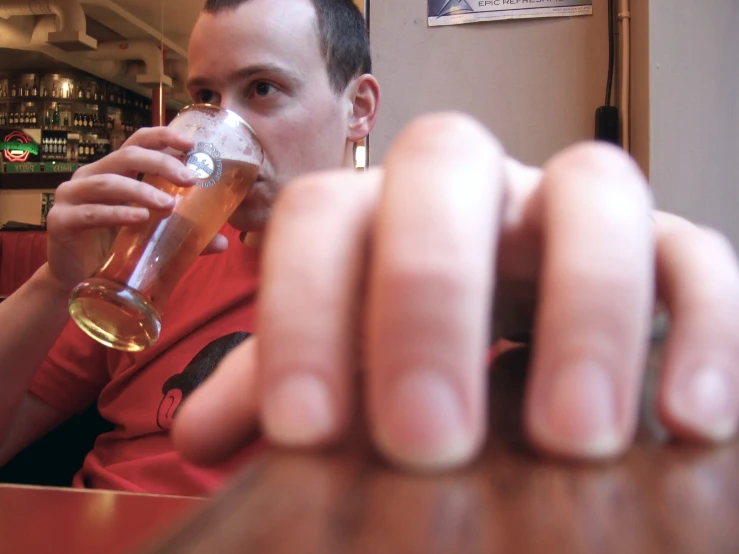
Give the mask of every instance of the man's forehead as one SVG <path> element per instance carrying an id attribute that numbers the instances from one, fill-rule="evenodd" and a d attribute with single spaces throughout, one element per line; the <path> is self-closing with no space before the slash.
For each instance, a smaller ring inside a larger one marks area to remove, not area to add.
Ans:
<path id="1" fill-rule="evenodd" d="M 318 31 L 318 19 L 315 5 L 313 0 L 243 0 L 243 2 L 234 8 L 227 8 L 214 12 L 202 12 L 196 21 L 193 35 L 197 30 L 199 25 L 210 18 L 227 18 L 242 25 L 246 28 L 252 28 L 266 22 L 280 22 L 293 30 L 300 28 Z"/>
<path id="2" fill-rule="evenodd" d="M 197 20 L 190 39 L 189 56 L 191 63 L 211 43 L 216 42 L 225 33 L 232 46 L 236 48 L 248 47 L 252 51 L 264 50 L 273 53 L 285 52 L 291 57 L 296 55 L 296 49 L 305 55 L 314 51 L 319 57 L 324 58 L 321 49 L 316 10 L 312 0 L 246 0 L 234 9 L 226 9 L 211 13 L 203 12 Z"/>

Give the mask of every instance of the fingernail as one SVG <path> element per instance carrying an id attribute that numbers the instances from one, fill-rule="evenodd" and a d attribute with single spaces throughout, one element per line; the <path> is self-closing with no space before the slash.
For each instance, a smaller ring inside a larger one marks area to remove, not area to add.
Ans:
<path id="1" fill-rule="evenodd" d="M 185 182 L 192 182 L 197 181 L 198 177 L 193 171 L 186 167 L 185 166 L 180 172 L 181 179 Z"/>
<path id="2" fill-rule="evenodd" d="M 462 400 L 449 379 L 432 371 L 418 369 L 400 377 L 390 393 L 383 410 L 378 415 L 377 425 L 374 430 L 376 442 L 387 457 L 402 465 L 431 469 L 451 467 L 467 461 L 472 454 L 475 446 L 471 431 L 465 421 Z"/>
<path id="3" fill-rule="evenodd" d="M 328 438 L 335 432 L 336 423 L 330 394 L 324 382 L 315 376 L 308 374 L 296 374 L 282 379 L 276 386 L 267 392 L 262 408 L 262 418 L 265 431 L 268 437 L 277 443 L 292 446 L 306 446 L 313 445 Z"/>
<path id="4" fill-rule="evenodd" d="M 672 415 L 682 424 L 710 439 L 720 441 L 730 438 L 736 430 L 738 405 L 734 384 L 725 371 L 715 367 L 706 367 L 694 373 L 688 382 L 684 390 L 674 396 L 674 400 L 672 404 Z"/>
<path id="5" fill-rule="evenodd" d="M 579 457 L 606 457 L 616 454 L 622 446 L 622 439 L 618 430 L 615 399 L 611 375 L 599 365 L 583 363 L 564 368 L 554 377 L 552 386 L 548 393 L 548 398 L 543 399 L 540 405 L 533 407 L 534 415 L 532 433 L 535 441 L 553 453 Z"/>
<path id="6" fill-rule="evenodd" d="M 157 190 L 154 194 L 154 199 L 157 204 L 163 207 L 170 207 L 174 205 L 175 199 L 170 195 L 162 191 Z"/>

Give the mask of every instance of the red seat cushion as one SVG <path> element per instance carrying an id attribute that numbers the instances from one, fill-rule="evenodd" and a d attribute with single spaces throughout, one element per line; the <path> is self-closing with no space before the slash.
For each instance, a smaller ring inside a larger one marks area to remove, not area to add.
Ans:
<path id="1" fill-rule="evenodd" d="M 0 297 L 7 297 L 20 287 L 32 276 L 34 272 L 46 262 L 47 254 L 46 231 L 1 231 L 0 238 L 1 257 L 0 262 Z"/>

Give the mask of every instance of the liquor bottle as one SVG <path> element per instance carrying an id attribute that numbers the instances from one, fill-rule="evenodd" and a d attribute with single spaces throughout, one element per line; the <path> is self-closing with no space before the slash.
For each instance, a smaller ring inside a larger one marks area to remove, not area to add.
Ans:
<path id="1" fill-rule="evenodd" d="M 30 89 L 28 83 L 26 83 L 25 86 L 25 88 L 22 88 L 21 92 L 21 96 L 28 97 L 30 96 Z"/>
<path id="2" fill-rule="evenodd" d="M 49 91 L 47 86 L 44 86 L 42 90 L 42 96 L 43 98 L 47 98 L 49 94 Z"/>
<path id="3" fill-rule="evenodd" d="M 11 90 L 11 97 L 15 98 L 18 94 L 16 85 L 14 84 L 13 83 Z"/>
<path id="4" fill-rule="evenodd" d="M 60 122 L 60 115 L 58 109 L 58 105 L 54 108 L 52 124 L 54 126 L 59 126 Z"/>
<path id="5" fill-rule="evenodd" d="M 88 82 L 88 85 L 85 91 L 85 98 L 88 100 L 92 99 L 92 95 L 91 86 Z"/>
<path id="6" fill-rule="evenodd" d="M 82 125 L 85 129 L 86 128 L 89 126 L 89 122 L 88 117 L 86 114 L 83 114 L 82 119 Z"/>
<path id="7" fill-rule="evenodd" d="M 44 121 L 44 125 L 45 127 L 49 127 L 51 123 L 51 119 L 48 109 L 45 113 Z"/>
<path id="8" fill-rule="evenodd" d="M 78 114 L 75 114 L 73 122 L 74 127 L 79 127 L 80 125 L 79 117 Z"/>
<path id="9" fill-rule="evenodd" d="M 69 113 L 67 112 L 65 112 L 64 119 L 64 128 L 69 127 Z"/>
<path id="10" fill-rule="evenodd" d="M 77 156 L 74 145 L 73 143 L 70 149 L 70 160 L 72 161 L 76 161 L 77 157 Z"/>
<path id="11" fill-rule="evenodd" d="M 36 84 L 34 80 L 33 88 L 32 86 L 31 94 L 33 97 L 37 97 L 38 95 L 38 89 Z"/>
<path id="12" fill-rule="evenodd" d="M 111 103 L 115 103 L 115 95 L 113 89 L 111 89 L 109 95 L 109 102 Z"/>
<path id="13" fill-rule="evenodd" d="M 54 84 L 52 90 L 52 98 L 56 98 L 58 93 L 57 94 L 57 89 L 56 84 Z"/>
<path id="14" fill-rule="evenodd" d="M 37 123 L 37 117 L 35 112 L 33 112 L 31 118 L 31 125 L 34 127 L 36 127 Z"/>
<path id="15" fill-rule="evenodd" d="M 93 100 L 97 102 L 98 100 L 99 102 L 100 98 L 98 91 L 98 87 L 96 86 L 95 86 L 93 92 Z"/>

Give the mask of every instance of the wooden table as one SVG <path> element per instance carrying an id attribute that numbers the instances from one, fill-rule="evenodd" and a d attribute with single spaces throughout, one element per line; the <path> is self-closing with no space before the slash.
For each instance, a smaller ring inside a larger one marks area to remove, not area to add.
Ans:
<path id="1" fill-rule="evenodd" d="M 450 474 L 423 477 L 392 469 L 373 453 L 364 434 L 359 431 L 348 444 L 321 454 L 267 452 L 241 474 L 226 493 L 183 522 L 177 532 L 145 551 L 149 554 L 200 553 L 338 554 L 535 553 L 702 554 L 739 553 L 739 440 L 717 449 L 671 443 L 653 416 L 651 402 L 644 401 L 644 416 L 635 446 L 620 460 L 602 465 L 574 464 L 541 459 L 527 447 L 521 435 L 520 410 L 528 351 L 519 348 L 500 357 L 491 374 L 491 437 L 482 456 L 470 468 Z M 653 388 L 654 370 L 648 380 L 646 399 Z"/>
<path id="2" fill-rule="evenodd" d="M 123 554 L 143 545 L 165 531 L 186 513 L 204 501 L 193 498 L 163 496 L 9 485 L 0 485 L 0 554 Z"/>

